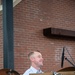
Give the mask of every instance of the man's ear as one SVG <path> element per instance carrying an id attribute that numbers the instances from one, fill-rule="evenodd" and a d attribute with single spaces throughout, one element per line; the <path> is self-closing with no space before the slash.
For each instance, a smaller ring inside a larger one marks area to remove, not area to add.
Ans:
<path id="1" fill-rule="evenodd" d="M 33 61 L 34 61 L 34 57 L 31 57 L 30 60 Z"/>

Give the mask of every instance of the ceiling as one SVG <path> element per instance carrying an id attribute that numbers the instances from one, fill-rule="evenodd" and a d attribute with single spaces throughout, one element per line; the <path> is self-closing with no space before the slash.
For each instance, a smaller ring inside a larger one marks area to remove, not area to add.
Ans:
<path id="1" fill-rule="evenodd" d="M 13 0 L 13 8 L 15 6 L 23 0 Z M 0 0 L 0 13 L 1 15 L 2 7 L 2 0 Z"/>

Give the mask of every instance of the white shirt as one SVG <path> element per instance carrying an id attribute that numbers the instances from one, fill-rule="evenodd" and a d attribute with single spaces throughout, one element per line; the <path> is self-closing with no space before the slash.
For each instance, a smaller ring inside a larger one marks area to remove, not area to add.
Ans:
<path id="1" fill-rule="evenodd" d="M 36 74 L 38 70 L 31 66 L 27 71 L 26 69 L 26 72 L 22 75 L 27 75 L 35 73 Z M 41 71 L 40 69 L 40 73 L 44 73 Z"/>

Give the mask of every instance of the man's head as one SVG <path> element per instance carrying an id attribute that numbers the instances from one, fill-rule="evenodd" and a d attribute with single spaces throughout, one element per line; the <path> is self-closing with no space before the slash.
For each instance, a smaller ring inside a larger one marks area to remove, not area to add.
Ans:
<path id="1" fill-rule="evenodd" d="M 41 68 L 39 67 L 43 66 L 43 61 L 42 54 L 38 51 L 32 51 L 34 52 L 30 52 L 28 56 L 31 62 L 31 65 L 35 67 L 35 66 Z"/>

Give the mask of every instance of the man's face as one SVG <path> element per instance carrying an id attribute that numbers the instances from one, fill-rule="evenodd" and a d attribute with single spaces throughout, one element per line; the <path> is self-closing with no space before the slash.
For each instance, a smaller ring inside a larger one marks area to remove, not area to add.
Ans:
<path id="1" fill-rule="evenodd" d="M 34 52 L 32 59 L 33 59 L 32 62 L 33 63 L 36 65 L 40 67 L 43 66 L 43 59 L 41 53 L 37 52 Z"/>

